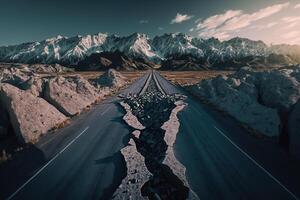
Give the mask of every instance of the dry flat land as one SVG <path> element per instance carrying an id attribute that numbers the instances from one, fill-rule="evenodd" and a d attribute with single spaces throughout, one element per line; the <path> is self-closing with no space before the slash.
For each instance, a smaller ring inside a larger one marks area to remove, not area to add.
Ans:
<path id="1" fill-rule="evenodd" d="M 219 75 L 225 75 L 233 73 L 235 71 L 216 71 L 210 70 L 208 71 L 160 71 L 159 73 L 165 77 L 167 79 L 176 84 L 184 85 L 188 85 L 197 83 L 205 79 L 206 79 L 218 76 Z"/>
<path id="2" fill-rule="evenodd" d="M 205 71 L 159 71 L 159 73 L 174 83 L 180 84 L 181 85 L 185 85 L 194 84 L 201 81 L 202 80 L 218 76 L 223 74 L 225 75 L 233 73 L 235 71 L 220 71 L 209 70 Z M 59 74 L 66 75 L 74 75 L 79 74 L 85 78 L 86 79 L 93 79 L 98 77 L 104 73 L 103 71 L 90 71 L 84 72 L 74 71 L 76 72 L 71 72 L 61 73 Z M 148 71 L 145 70 L 143 71 L 120 71 L 121 74 L 129 81 L 133 81 L 142 76 Z"/>
<path id="3" fill-rule="evenodd" d="M 206 71 L 159 71 L 159 73 L 169 80 L 176 84 L 184 85 L 188 85 L 197 83 L 205 79 L 211 78 L 220 75 L 224 74 L 225 75 L 233 73 L 235 71 L 217 71 L 210 70 Z M 131 82 L 135 80 L 145 74 L 148 71 L 121 71 L 121 73 L 126 79 L 127 80 Z M 67 73 L 70 74 L 79 74 L 83 76 L 84 78 L 89 79 L 93 79 L 99 76 L 105 72 L 94 71 L 90 71 L 92 72 L 77 72 Z"/>

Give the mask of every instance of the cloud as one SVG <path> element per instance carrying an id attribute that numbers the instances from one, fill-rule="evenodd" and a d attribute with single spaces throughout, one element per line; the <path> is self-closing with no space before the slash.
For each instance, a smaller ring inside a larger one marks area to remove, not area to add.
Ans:
<path id="1" fill-rule="evenodd" d="M 143 19 L 138 22 L 141 24 L 148 24 L 150 22 L 147 20 Z"/>
<path id="2" fill-rule="evenodd" d="M 271 22 L 267 24 L 266 27 L 266 28 L 270 28 L 275 26 L 279 23 L 275 22 Z"/>
<path id="3" fill-rule="evenodd" d="M 288 16 L 290 17 L 286 17 L 282 18 L 282 20 L 284 23 L 284 29 L 291 29 L 295 27 L 299 24 L 300 20 L 300 16 Z"/>
<path id="4" fill-rule="evenodd" d="M 289 6 L 289 3 L 285 3 L 281 4 L 277 4 L 261 9 L 256 12 L 250 14 L 246 13 L 242 10 L 229 10 L 222 14 L 215 15 L 207 18 L 207 19 L 202 20 L 197 23 L 196 28 L 200 37 L 216 37 L 222 40 L 230 38 L 232 35 L 236 34 L 243 29 L 253 25 L 253 23 L 260 20 L 271 16 L 277 13 L 285 8 Z M 274 26 L 274 23 L 268 26 Z"/>
<path id="5" fill-rule="evenodd" d="M 294 8 L 296 9 L 300 8 L 300 4 L 297 4 L 297 6 L 296 4 Z"/>
<path id="6" fill-rule="evenodd" d="M 282 35 L 282 38 L 287 39 L 294 39 L 298 37 L 300 33 L 300 31 L 293 31 L 289 32 L 284 35 Z"/>
<path id="7" fill-rule="evenodd" d="M 171 19 L 173 20 L 169 23 L 172 24 L 177 23 L 181 23 L 188 20 L 192 18 L 194 16 L 189 16 L 191 15 L 177 13 L 177 14 L 174 19 Z"/>
<path id="8" fill-rule="evenodd" d="M 164 28 L 162 27 L 158 27 L 158 30 L 164 30 Z"/>
<path id="9" fill-rule="evenodd" d="M 243 30 L 247 30 L 246 29 L 248 30 L 251 29 L 255 31 L 256 30 L 263 30 L 271 28 L 279 24 L 278 22 L 270 22 L 270 23 L 258 25 L 253 25 L 249 26 Z"/>
<path id="10" fill-rule="evenodd" d="M 223 14 L 217 15 L 212 16 L 208 18 L 203 21 L 198 21 L 197 28 L 198 29 L 207 29 L 212 30 L 210 29 L 215 29 L 222 25 L 228 20 L 233 19 L 233 18 L 242 14 L 242 11 L 238 10 L 229 10 Z"/>
<path id="11" fill-rule="evenodd" d="M 296 22 L 300 21 L 300 16 L 288 16 L 290 17 L 285 17 L 281 19 L 285 22 L 291 23 L 294 22 Z"/>
<path id="12" fill-rule="evenodd" d="M 190 27 L 189 32 L 192 32 L 196 29 L 192 28 L 191 28 Z"/>

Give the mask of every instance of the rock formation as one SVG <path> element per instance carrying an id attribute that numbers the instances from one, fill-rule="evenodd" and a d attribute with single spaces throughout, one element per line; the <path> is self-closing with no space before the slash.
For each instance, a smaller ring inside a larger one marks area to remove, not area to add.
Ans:
<path id="1" fill-rule="evenodd" d="M 97 84 L 102 86 L 98 88 L 94 87 L 90 82 L 79 75 L 66 76 L 60 75 L 58 76 L 38 74 L 26 70 L 26 68 L 8 68 L 0 71 L 0 83 L 1 87 L 0 92 L 0 137 L 6 137 L 8 133 L 13 132 L 21 142 L 33 142 L 37 141 L 40 135 L 44 134 L 49 130 L 58 126 L 66 120 L 68 116 L 73 116 L 82 112 L 83 110 L 107 95 L 112 91 L 124 86 L 126 83 L 124 79 L 118 72 L 111 70 L 97 79 Z"/>
<path id="2" fill-rule="evenodd" d="M 215 105 L 220 109 L 225 111 L 238 120 L 243 123 L 255 130 L 262 133 L 266 134 L 268 136 L 278 136 L 280 132 L 279 128 L 280 120 L 276 110 L 259 104 L 255 96 L 257 92 L 255 87 L 250 85 L 246 82 L 242 84 L 240 80 L 232 77 L 222 76 L 218 76 L 217 78 L 205 80 L 199 85 L 192 86 L 192 91 L 206 100 Z"/>
<path id="3" fill-rule="evenodd" d="M 81 77 L 82 76 L 76 75 L 78 76 L 63 77 L 61 76 L 51 79 L 46 83 L 44 95 L 45 99 L 60 110 L 63 113 L 68 116 L 73 116 L 80 113 L 83 109 L 90 105 L 100 98 L 103 94 L 102 94 L 86 80 Z"/>
<path id="4" fill-rule="evenodd" d="M 291 153 L 300 155 L 300 148 L 298 148 L 300 144 L 298 129 L 300 109 L 299 110 L 300 88 L 300 69 L 298 65 L 293 67 L 284 68 L 268 71 L 254 71 L 248 68 L 243 68 L 234 74 L 227 76 L 221 76 L 203 81 L 195 85 L 189 87 L 190 91 L 204 100 L 216 106 L 247 126 L 251 129 L 267 136 L 280 136 L 280 140 L 289 139 L 287 142 L 290 146 Z"/>
<path id="5" fill-rule="evenodd" d="M 99 86 L 100 87 L 107 87 L 118 88 L 124 86 L 126 83 L 125 79 L 120 73 L 113 69 L 110 69 L 107 71 L 102 75 L 96 79 L 94 81 L 95 85 Z"/>
<path id="6" fill-rule="evenodd" d="M 15 133 L 20 142 L 33 142 L 37 141 L 40 135 L 47 133 L 51 129 L 65 122 L 68 119 L 53 106 L 43 99 L 35 96 L 28 92 L 19 89 L 9 84 L 5 83 L 1 85 L 0 94 L 0 98 L 1 102 L 5 107 L 9 114 L 9 118 Z"/>

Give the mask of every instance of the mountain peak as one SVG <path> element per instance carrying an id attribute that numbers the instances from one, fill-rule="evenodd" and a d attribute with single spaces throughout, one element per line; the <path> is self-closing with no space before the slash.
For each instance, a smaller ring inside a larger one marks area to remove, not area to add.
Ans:
<path id="1" fill-rule="evenodd" d="M 245 38 L 236 37 L 222 42 L 215 38 L 203 39 L 199 38 L 195 38 L 183 33 L 169 33 L 154 37 L 152 40 L 145 34 L 141 33 L 134 33 L 128 36 L 109 35 L 106 33 L 96 33 L 91 35 L 80 36 L 80 35 L 68 38 L 60 35 L 45 40 L 41 42 L 37 42 L 25 43 L 18 45 L 0 47 L 0 61 L 5 62 L 21 62 L 26 63 L 30 62 L 43 63 L 47 63 L 76 64 L 81 60 L 94 53 L 119 51 L 125 55 L 133 58 L 145 58 L 156 62 L 170 57 L 187 55 L 201 59 L 231 59 L 236 57 L 257 56 L 267 56 L 275 51 L 286 52 L 286 48 L 273 47 L 269 47 L 261 41 L 255 41 Z M 295 48 L 293 52 L 297 52 L 299 48 Z"/>
<path id="2" fill-rule="evenodd" d="M 50 38 L 49 38 L 44 41 L 48 42 L 55 41 L 63 39 L 67 39 L 68 38 L 60 35 L 57 35 L 57 36 Z"/>

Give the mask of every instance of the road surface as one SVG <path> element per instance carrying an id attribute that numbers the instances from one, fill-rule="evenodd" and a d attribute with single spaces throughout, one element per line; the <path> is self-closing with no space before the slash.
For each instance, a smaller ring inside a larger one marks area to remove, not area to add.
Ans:
<path id="1" fill-rule="evenodd" d="M 6 172 L 7 169 L 0 169 L 1 186 L 0 193 L 0 199 L 101 199 L 108 199 L 119 185 L 126 174 L 126 166 L 125 161 L 120 152 L 129 139 L 128 135 L 130 132 L 127 126 L 122 119 L 124 112 L 122 108 L 118 105 L 119 97 L 113 97 L 96 106 L 91 112 L 82 115 L 77 119 L 68 127 L 48 137 L 42 139 L 28 154 L 28 155 L 19 162 L 17 161 L 15 168 L 20 169 L 20 171 L 10 171 Z M 138 80 L 128 88 L 121 92 L 124 95 L 131 93 L 139 93 L 142 88 L 150 73 L 149 72 Z M 37 165 L 27 167 L 24 165 L 31 161 Z M 31 171 L 25 169 L 30 168 L 36 168 Z M 38 160 L 31 157 L 42 157 Z"/>
<path id="2" fill-rule="evenodd" d="M 47 138 L 36 146 L 42 161 L 37 162 L 35 170 L 20 177 L 1 185 L 1 192 L 5 191 L 3 198 L 14 199 L 109 199 L 126 174 L 126 164 L 120 152 L 121 148 L 127 143 L 129 130 L 122 120 L 124 112 L 116 103 L 120 100 L 114 96 L 97 106 L 89 113 L 79 117 L 72 125 L 60 131 L 58 135 Z M 181 123 L 175 146 L 176 155 L 179 161 L 183 163 L 187 170 L 186 174 L 191 187 L 201 199 L 297 199 L 295 194 L 267 169 L 258 162 L 241 147 L 238 140 L 233 140 L 230 134 L 231 129 L 215 120 L 203 107 L 199 102 L 189 95 L 186 101 L 189 105 L 178 115 Z M 153 73 L 161 87 L 167 94 L 178 93 L 188 95 L 184 91 L 168 82 L 156 72 Z M 145 85 L 149 72 L 130 87 L 122 92 L 123 94 L 138 93 Z M 2 172 L 1 178 L 9 179 L 9 174 L 5 177 Z"/>
<path id="3" fill-rule="evenodd" d="M 237 132 L 242 140 L 247 133 L 237 127 L 229 126 L 230 127 L 223 126 L 210 115 L 197 100 L 179 88 L 173 85 L 156 72 L 155 73 L 161 85 L 168 94 L 179 93 L 189 96 L 186 101 L 188 105 L 185 110 L 179 113 L 180 127 L 175 146 L 176 157 L 184 164 L 187 169 L 186 174 L 192 188 L 201 199 L 276 199 L 280 200 L 285 199 L 298 199 L 298 197 L 267 169 L 258 162 L 244 150 L 230 137 L 228 132 L 232 130 Z M 246 137 L 256 143 L 258 139 Z M 279 151 L 278 155 L 279 157 L 283 154 Z M 277 152 L 274 151 L 275 157 Z"/>

